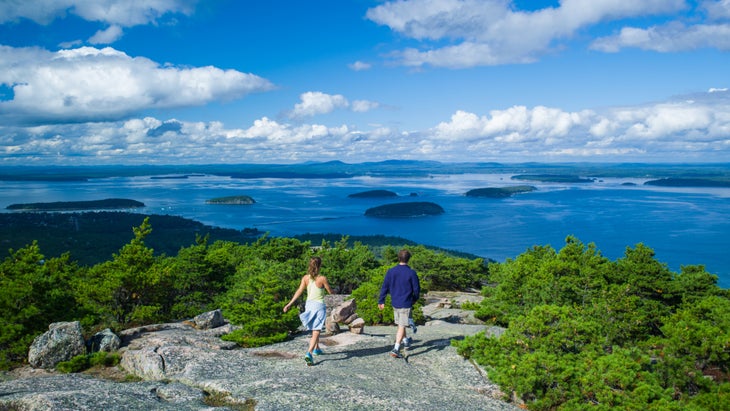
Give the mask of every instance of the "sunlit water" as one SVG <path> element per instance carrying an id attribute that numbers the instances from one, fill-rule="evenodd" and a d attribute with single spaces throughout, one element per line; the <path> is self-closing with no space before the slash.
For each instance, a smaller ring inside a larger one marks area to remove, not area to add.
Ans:
<path id="1" fill-rule="evenodd" d="M 509 174 L 458 174 L 427 177 L 363 177 L 343 179 L 236 179 L 214 176 L 192 176 L 186 179 L 153 179 L 146 177 L 93 179 L 87 182 L 0 182 L 0 209 L 15 203 L 96 200 L 107 198 L 127 198 L 145 202 L 146 208 L 131 210 L 139 213 L 176 215 L 196 220 L 208 225 L 237 229 L 256 228 L 275 236 L 284 236 L 307 233 L 335 233 L 355 235 L 381 235 L 399 236 L 416 242 L 470 253 L 499 261 L 515 257 L 534 245 L 549 245 L 560 250 L 567 235 L 574 235 L 583 242 L 594 242 L 603 255 L 613 260 L 622 257 L 627 246 L 643 243 L 654 250 L 659 261 L 666 263 L 672 271 L 678 272 L 681 265 L 703 264 L 708 271 L 719 276 L 721 287 L 730 288 L 730 188 L 668 188 L 644 186 L 641 179 L 606 179 L 586 184 L 528 183 L 511 180 Z M 441 205 L 445 210 L 444 215 L 407 219 L 378 219 L 363 216 L 367 208 L 396 201 L 429 201 Z M 505 199 L 470 198 L 463 194 L 473 188 L 525 184 L 534 185 L 539 190 Z M 248 206 L 209 205 L 204 202 L 212 198 L 232 195 L 248 195 L 255 199 L 256 204 Z M 396 199 L 352 199 L 347 195 L 374 189 L 385 189 L 396 192 L 400 197 Z M 636 186 L 625 186 L 625 182 L 634 182 Z"/>

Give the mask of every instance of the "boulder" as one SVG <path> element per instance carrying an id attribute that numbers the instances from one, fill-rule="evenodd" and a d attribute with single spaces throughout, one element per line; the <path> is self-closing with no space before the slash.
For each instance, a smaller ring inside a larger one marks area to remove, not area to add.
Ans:
<path id="1" fill-rule="evenodd" d="M 209 329 L 216 328 L 225 324 L 224 318 L 220 309 L 216 309 L 196 316 L 193 320 L 196 328 L 201 329 Z"/>
<path id="2" fill-rule="evenodd" d="M 28 355 L 28 361 L 32 367 L 48 369 L 53 368 L 60 362 L 67 361 L 76 356 L 86 354 L 86 347 L 80 323 L 77 321 L 73 322 L 60 322 L 49 324 L 49 331 L 36 337 L 30 347 Z"/>
<path id="3" fill-rule="evenodd" d="M 362 318 L 358 318 L 349 324 L 349 329 L 351 333 L 360 334 L 362 334 L 364 330 L 365 322 Z"/>
<path id="4" fill-rule="evenodd" d="M 337 307 L 333 309 L 332 313 L 332 317 L 334 321 L 339 322 L 343 322 L 355 313 L 356 309 L 356 302 L 353 298 L 349 300 L 345 301 Z"/>
<path id="5" fill-rule="evenodd" d="M 339 322 L 334 321 L 332 317 L 333 316 L 327 316 L 325 322 L 325 331 L 327 335 L 332 335 L 336 334 L 340 332 L 340 327 L 338 323 Z"/>
<path id="6" fill-rule="evenodd" d="M 107 352 L 113 352 L 119 349 L 121 345 L 121 339 L 110 329 L 108 328 L 101 331 L 92 336 L 86 343 L 87 350 L 91 353 L 102 351 Z"/>
<path id="7" fill-rule="evenodd" d="M 353 314 L 344 320 L 342 322 L 347 325 L 351 324 L 354 321 L 359 318 L 358 314 L 354 313 Z"/>

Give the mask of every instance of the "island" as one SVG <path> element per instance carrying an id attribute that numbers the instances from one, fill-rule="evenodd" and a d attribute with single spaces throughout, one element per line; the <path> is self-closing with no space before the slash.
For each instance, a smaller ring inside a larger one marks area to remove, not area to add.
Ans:
<path id="1" fill-rule="evenodd" d="M 646 181 L 643 185 L 648 185 L 668 187 L 730 187 L 730 181 L 723 179 L 688 178 L 664 178 L 662 179 Z"/>
<path id="2" fill-rule="evenodd" d="M 492 187 L 473 189 L 468 191 L 465 195 L 469 197 L 505 198 L 510 197 L 514 194 L 529 192 L 537 190 L 534 186 L 520 185 L 521 186 L 497 187 Z"/>
<path id="3" fill-rule="evenodd" d="M 348 195 L 348 198 L 380 198 L 397 197 L 397 193 L 387 190 L 371 190 Z"/>
<path id="4" fill-rule="evenodd" d="M 587 178 L 583 178 L 576 176 L 570 175 L 548 174 L 523 174 L 510 177 L 515 180 L 527 180 L 544 182 L 565 183 L 590 183 L 595 180 Z"/>
<path id="5" fill-rule="evenodd" d="M 430 202 L 402 202 L 383 205 L 367 209 L 364 216 L 383 218 L 404 218 L 437 215 L 443 214 L 445 212 L 443 208 L 437 204 Z"/>
<path id="6" fill-rule="evenodd" d="M 220 197 L 206 200 L 206 204 L 227 205 L 250 205 L 255 203 L 254 199 L 248 196 L 244 195 L 239 195 L 237 196 L 232 196 Z"/>
<path id="7" fill-rule="evenodd" d="M 5 208 L 9 210 L 36 211 L 61 211 L 84 210 L 97 210 L 120 209 L 140 208 L 145 207 L 144 203 L 135 200 L 127 199 L 113 199 L 94 200 L 88 201 L 49 202 L 43 203 L 29 203 L 11 204 Z"/>

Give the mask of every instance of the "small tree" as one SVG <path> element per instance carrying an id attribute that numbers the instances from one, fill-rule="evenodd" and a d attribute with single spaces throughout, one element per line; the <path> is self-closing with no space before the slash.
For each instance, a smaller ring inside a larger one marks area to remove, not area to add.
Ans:
<path id="1" fill-rule="evenodd" d="M 157 317 L 162 304 L 154 298 L 157 293 L 157 287 L 161 280 L 161 270 L 151 270 L 156 260 L 152 249 L 145 246 L 144 239 L 152 230 L 147 216 L 140 226 L 133 228 L 134 238 L 121 249 L 119 253 L 114 255 L 112 260 L 91 267 L 86 277 L 74 280 L 78 303 L 87 310 L 87 316 L 84 322 L 88 325 L 97 324 L 101 327 L 109 326 L 114 328 L 125 327 L 133 323 L 144 323 Z"/>
<path id="2" fill-rule="evenodd" d="M 284 314 L 283 308 L 298 285 L 297 279 L 301 270 L 300 266 L 287 263 L 274 263 L 267 261 L 255 260 L 239 267 L 234 279 L 234 285 L 218 300 L 224 315 L 231 323 L 242 327 L 224 336 L 224 340 L 233 341 L 244 347 L 253 347 L 283 341 L 301 324 L 298 315 L 298 310 L 291 310 Z"/>

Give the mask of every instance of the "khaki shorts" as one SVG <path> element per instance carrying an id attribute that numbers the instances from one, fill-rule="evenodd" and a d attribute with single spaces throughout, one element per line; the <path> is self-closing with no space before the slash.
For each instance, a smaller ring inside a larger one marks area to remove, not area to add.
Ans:
<path id="1" fill-rule="evenodd" d="M 394 321 L 397 326 L 404 327 L 409 327 L 409 317 L 410 319 L 412 308 L 394 308 Z"/>

